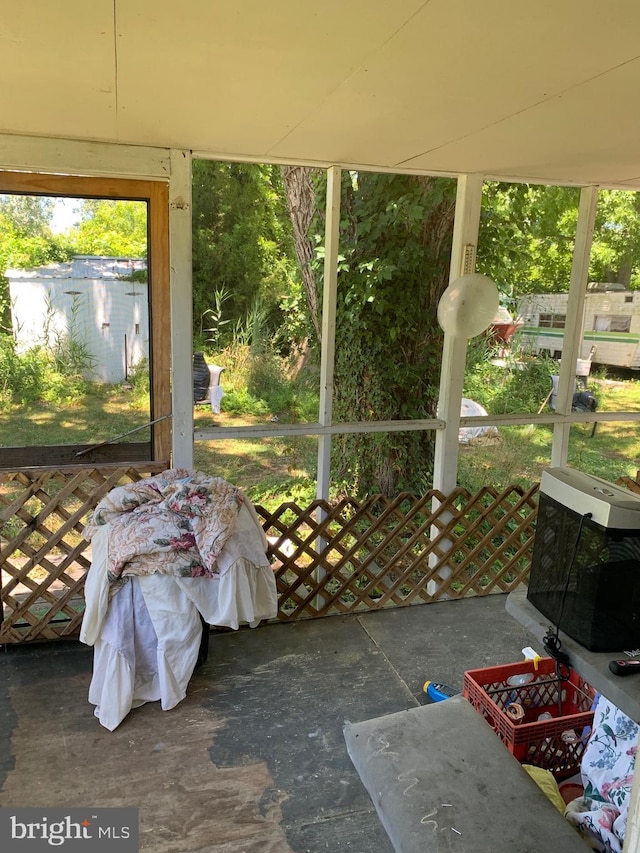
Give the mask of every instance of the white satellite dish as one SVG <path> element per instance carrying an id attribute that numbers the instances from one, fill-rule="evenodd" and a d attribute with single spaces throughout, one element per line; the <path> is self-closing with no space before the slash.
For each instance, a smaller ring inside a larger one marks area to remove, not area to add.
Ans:
<path id="1" fill-rule="evenodd" d="M 499 294 L 496 284 L 487 276 L 477 273 L 463 275 L 450 284 L 440 298 L 437 313 L 438 321 L 444 332 L 453 336 L 467 339 L 475 336 L 486 330 L 496 315 L 499 307 Z"/>

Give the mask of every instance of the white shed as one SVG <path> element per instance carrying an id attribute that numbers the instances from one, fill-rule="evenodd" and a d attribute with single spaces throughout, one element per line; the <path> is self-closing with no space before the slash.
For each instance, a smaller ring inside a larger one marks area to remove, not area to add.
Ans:
<path id="1" fill-rule="evenodd" d="M 139 273 L 146 272 L 146 260 L 142 259 L 90 256 L 75 256 L 71 261 L 28 269 L 10 269 L 6 273 L 10 289 L 13 330 L 18 349 L 23 352 L 38 343 L 53 346 L 64 337 L 72 335 L 85 344 L 94 363 L 92 379 L 108 383 L 117 383 L 126 379 L 132 367 L 149 355 L 149 316 L 147 283 Z"/>

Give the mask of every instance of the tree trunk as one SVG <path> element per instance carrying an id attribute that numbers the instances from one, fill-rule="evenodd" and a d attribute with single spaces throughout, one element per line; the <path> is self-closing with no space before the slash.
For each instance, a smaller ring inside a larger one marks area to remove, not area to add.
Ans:
<path id="1" fill-rule="evenodd" d="M 295 250 L 300 265 L 307 302 L 318 342 L 321 342 L 321 325 L 319 311 L 318 287 L 312 266 L 314 255 L 314 247 L 310 238 L 311 224 L 317 212 L 315 194 L 311 179 L 311 168 L 299 166 L 283 166 L 282 172 L 286 195 L 287 206 L 293 229 Z"/>
<path id="2" fill-rule="evenodd" d="M 448 283 L 452 228 L 455 206 L 455 180 L 429 177 L 342 173 L 340 252 L 344 259 L 339 273 L 333 403 L 335 422 L 359 422 L 431 418 L 436 412 L 442 344 L 442 334 L 436 318 L 438 299 Z M 345 434 L 335 438 L 331 463 L 336 479 L 349 483 L 349 493 L 359 497 L 376 491 L 390 497 L 404 490 L 419 491 L 428 479 L 433 465 L 433 434 L 427 431 L 408 431 L 404 433 Z M 297 256 L 301 266 L 307 302 L 317 337 L 320 341 L 319 290 L 312 265 L 316 243 L 322 240 L 323 188 L 315 183 L 312 170 L 304 167 L 285 167 L 282 171 Z"/>

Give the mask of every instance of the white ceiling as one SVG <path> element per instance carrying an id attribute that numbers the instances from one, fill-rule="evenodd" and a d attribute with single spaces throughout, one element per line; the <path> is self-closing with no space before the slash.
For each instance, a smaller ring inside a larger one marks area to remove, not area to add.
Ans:
<path id="1" fill-rule="evenodd" d="M 480 173 L 495 177 L 640 188 L 640 3 L 634 0 L 540 0 L 530 3 L 506 0 L 184 0 L 3 0 L 0 21 L 0 132 L 192 149 L 201 154 L 233 158 L 366 166 L 438 173 Z"/>

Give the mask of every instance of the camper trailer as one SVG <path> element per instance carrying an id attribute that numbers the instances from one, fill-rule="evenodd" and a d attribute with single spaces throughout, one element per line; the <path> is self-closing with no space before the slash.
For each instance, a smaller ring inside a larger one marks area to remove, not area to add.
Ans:
<path id="1" fill-rule="evenodd" d="M 72 335 L 85 345 L 93 363 L 92 378 L 107 383 L 118 383 L 126 379 L 133 366 L 149 356 L 148 296 L 146 278 L 146 261 L 141 259 L 89 256 L 75 256 L 71 261 L 28 269 L 7 270 L 5 275 L 9 282 L 13 332 L 18 350 L 23 352 L 36 345 L 54 346 L 61 338 Z"/>
<path id="2" fill-rule="evenodd" d="M 579 358 L 598 364 L 640 370 L 640 291 L 631 291 L 616 283 L 590 283 L 586 294 L 582 330 L 582 340 Z M 518 304 L 518 316 L 523 322 L 520 332 L 522 348 L 526 351 L 548 354 L 555 358 L 560 358 L 562 354 L 567 311 L 568 293 L 551 293 L 547 294 L 530 294 L 521 298 Z"/>

